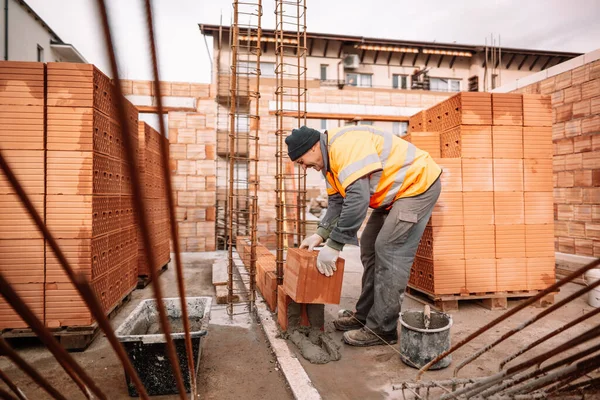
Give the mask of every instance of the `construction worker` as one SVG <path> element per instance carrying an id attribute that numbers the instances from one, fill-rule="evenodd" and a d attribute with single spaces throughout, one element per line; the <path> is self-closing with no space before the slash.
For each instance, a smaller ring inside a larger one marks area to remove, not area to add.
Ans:
<path id="1" fill-rule="evenodd" d="M 361 260 L 364 268 L 361 293 L 354 312 L 347 312 L 334 321 L 335 328 L 344 332 L 344 341 L 349 345 L 366 346 L 397 343 L 397 327 L 401 303 L 418 245 L 441 191 L 440 175 L 442 171 L 428 153 L 417 148 L 412 144 L 383 130 L 370 126 L 351 126 L 330 130 L 322 134 L 316 130 L 304 126 L 294 130 L 286 139 L 290 159 L 305 169 L 312 168 L 323 173 L 327 183 L 328 205 L 326 214 L 320 223 L 317 232 L 304 240 L 299 247 L 311 250 L 325 242 L 318 255 L 317 266 L 320 273 L 330 277 L 336 269 L 336 260 L 345 244 L 358 245 L 357 233 L 365 218 L 369 207 L 373 210 L 361 237 Z"/>

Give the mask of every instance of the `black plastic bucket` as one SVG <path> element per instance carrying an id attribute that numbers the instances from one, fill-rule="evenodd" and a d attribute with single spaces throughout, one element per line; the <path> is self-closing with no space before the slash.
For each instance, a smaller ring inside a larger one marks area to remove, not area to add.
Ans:
<path id="1" fill-rule="evenodd" d="M 449 349 L 451 342 L 450 329 L 452 325 L 452 320 L 451 316 L 445 313 L 435 312 L 431 312 L 429 328 L 425 329 L 424 314 L 422 311 L 406 311 L 401 313 L 400 318 L 401 327 L 400 350 L 401 358 L 404 363 L 414 368 L 421 368 L 441 354 Z M 446 368 L 451 362 L 451 354 L 432 366 L 431 370 Z"/>
<path id="2" fill-rule="evenodd" d="M 178 393 L 176 382 L 166 351 L 166 339 L 160 328 L 156 300 L 143 300 L 119 327 L 116 332 L 117 337 L 124 347 L 136 371 L 150 396 L 174 394 Z M 186 297 L 191 332 L 193 357 L 197 372 L 201 354 L 201 338 L 207 334 L 212 298 L 208 297 Z M 190 393 L 190 378 L 181 315 L 181 304 L 179 298 L 165 298 L 164 303 L 167 311 L 179 362 L 185 385 L 186 391 Z M 135 398 L 139 395 L 129 376 L 125 373 L 129 395 Z"/>

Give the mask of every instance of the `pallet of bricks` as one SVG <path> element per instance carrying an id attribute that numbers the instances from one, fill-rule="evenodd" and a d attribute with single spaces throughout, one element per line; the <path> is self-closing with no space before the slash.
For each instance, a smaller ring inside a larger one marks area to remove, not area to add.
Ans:
<path id="1" fill-rule="evenodd" d="M 40 209 L 48 226 L 76 273 L 81 273 L 89 279 L 106 313 L 110 314 L 133 290 L 137 282 L 137 240 L 130 181 L 122 144 L 122 128 L 116 120 L 116 112 L 112 98 L 112 82 L 93 65 L 61 63 L 49 63 L 41 66 L 41 81 L 46 91 L 46 97 L 41 96 L 46 110 L 45 122 L 42 112 L 42 135 L 45 139 L 43 164 L 45 169 L 45 188 Z M 43 271 L 42 289 L 37 292 L 42 298 L 43 309 L 40 315 L 48 328 L 52 328 L 67 348 L 85 348 L 98 330 L 93 317 L 64 272 L 50 248 L 46 245 L 41 259 L 35 266 Z M 137 110 L 128 102 L 128 120 L 137 145 Z M 13 328 L 24 328 L 24 323 L 16 324 L 9 320 L 2 324 L 4 330 L 11 329 L 5 336 L 26 336 L 27 330 L 19 333 Z"/>
<path id="2" fill-rule="evenodd" d="M 262 295 L 270 310 L 274 312 L 277 306 L 277 286 L 276 263 L 276 259 L 275 255 L 271 253 L 265 245 L 257 242 L 256 249 L 256 270 L 255 274 L 256 288 Z M 236 239 L 236 249 L 247 271 L 249 272 L 251 263 L 251 243 L 249 237 L 238 236 Z"/>
<path id="3" fill-rule="evenodd" d="M 138 126 L 139 160 L 139 169 L 143 191 L 147 209 L 146 213 L 150 226 L 151 238 L 154 248 L 154 255 L 156 259 L 153 265 L 146 259 L 141 233 L 138 226 L 138 288 L 144 288 L 150 281 L 150 268 L 154 267 L 158 271 L 165 270 L 170 259 L 170 238 L 168 206 L 163 175 L 163 160 L 161 156 L 161 142 L 168 140 L 145 122 L 139 121 Z"/>
<path id="4" fill-rule="evenodd" d="M 486 307 L 494 309 L 506 308 L 508 298 L 531 296 L 555 282 L 553 190 L 552 163 L 552 116 L 549 96 L 533 95 L 477 93 L 461 93 L 411 117 L 407 139 L 418 147 L 430 153 L 442 168 L 442 192 L 419 246 L 409 281 L 409 293 L 435 303 L 443 309 L 457 309 L 459 299 L 481 299 Z M 542 303 L 552 302 L 552 296 L 548 296 Z"/>

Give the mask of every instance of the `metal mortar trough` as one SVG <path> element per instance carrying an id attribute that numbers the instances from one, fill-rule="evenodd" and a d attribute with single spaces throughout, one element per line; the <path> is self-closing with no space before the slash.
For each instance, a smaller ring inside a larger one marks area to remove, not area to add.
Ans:
<path id="1" fill-rule="evenodd" d="M 155 299 L 142 301 L 118 328 L 116 332 L 117 337 L 124 347 L 149 395 L 165 395 L 178 393 L 177 386 L 167 354 L 166 338 L 160 327 L 159 318 Z M 186 301 L 191 333 L 193 358 L 197 373 L 201 354 L 201 338 L 207 334 L 212 298 L 208 297 L 187 297 Z M 180 298 L 167 298 L 163 299 L 167 312 L 182 374 L 187 392 L 190 392 L 190 378 L 186 352 Z M 129 396 L 137 397 L 138 393 L 129 376 L 125 373 Z"/>
<path id="2" fill-rule="evenodd" d="M 400 317 L 401 329 L 400 348 L 401 360 L 406 364 L 415 368 L 421 368 L 450 348 L 451 339 L 450 334 L 450 329 L 452 325 L 452 320 L 451 316 L 445 313 L 435 312 L 431 312 L 430 319 L 429 328 L 425 329 L 424 312 L 420 311 L 406 311 L 401 313 Z M 430 369 L 432 370 L 446 368 L 451 362 L 451 354 L 433 365 Z"/>

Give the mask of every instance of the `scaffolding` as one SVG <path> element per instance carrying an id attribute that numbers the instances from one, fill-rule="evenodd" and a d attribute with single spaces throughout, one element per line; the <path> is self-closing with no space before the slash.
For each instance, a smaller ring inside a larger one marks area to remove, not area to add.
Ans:
<path id="1" fill-rule="evenodd" d="M 275 66 L 276 84 L 276 163 L 276 223 L 277 248 L 276 257 L 278 282 L 283 283 L 283 266 L 285 259 L 285 250 L 290 246 L 298 246 L 305 235 L 306 181 L 306 174 L 300 167 L 289 161 L 284 141 L 292 129 L 306 124 L 307 106 L 307 73 L 306 60 L 307 52 L 306 13 L 306 0 L 277 0 L 275 7 L 276 20 L 275 35 L 275 46 L 276 62 Z"/>
<path id="2" fill-rule="evenodd" d="M 227 210 L 225 214 L 228 257 L 228 313 L 234 315 L 234 303 L 249 303 L 248 311 L 254 308 L 256 284 L 257 205 L 258 173 L 258 161 L 260 77 L 260 60 L 261 52 L 260 41 L 262 34 L 261 24 L 262 10 L 261 0 L 255 1 L 233 1 L 233 22 L 231 28 L 231 60 L 229 85 L 230 89 L 230 101 L 227 161 L 228 175 L 226 203 Z M 245 236 L 250 243 L 250 255 L 248 272 L 237 269 L 233 248 L 236 244 L 236 238 Z M 236 281 L 244 280 L 248 285 L 247 291 L 244 284 L 236 285 Z"/>

